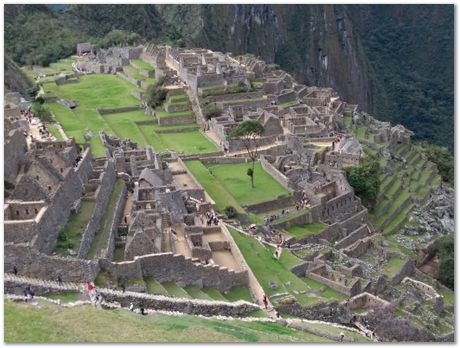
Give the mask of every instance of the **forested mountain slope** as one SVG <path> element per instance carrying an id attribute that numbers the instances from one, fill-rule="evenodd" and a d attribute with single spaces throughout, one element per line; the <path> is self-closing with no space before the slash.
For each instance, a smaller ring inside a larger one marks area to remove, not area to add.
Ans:
<path id="1" fill-rule="evenodd" d="M 255 54 L 267 61 L 276 63 L 294 75 L 298 81 L 311 85 L 330 86 L 337 90 L 343 98 L 351 103 L 358 103 L 362 109 L 381 119 L 403 124 L 415 132 L 418 137 L 453 149 L 453 5 L 201 5 L 68 5 L 63 11 L 40 5 L 5 5 L 5 51 L 18 63 L 48 63 L 73 51 L 75 40 L 97 40 L 114 29 L 138 33 L 143 39 L 191 47 L 203 46 L 215 50 Z"/>

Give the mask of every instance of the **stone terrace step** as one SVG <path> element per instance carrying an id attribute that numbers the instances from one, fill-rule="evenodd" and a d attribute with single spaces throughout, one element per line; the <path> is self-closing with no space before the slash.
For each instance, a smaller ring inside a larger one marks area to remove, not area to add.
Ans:
<path id="1" fill-rule="evenodd" d="M 156 304 L 146 308 L 167 307 L 173 307 L 175 303 L 177 306 L 187 308 L 188 312 L 191 306 L 192 314 L 197 314 L 208 313 L 210 309 L 218 314 L 217 306 L 222 310 L 236 313 L 242 311 L 246 312 L 261 309 L 256 305 L 243 300 L 239 300 L 234 302 L 229 302 L 226 300 L 213 300 L 182 298 L 173 298 L 160 295 L 153 295 L 144 293 L 107 289 L 109 288 L 97 288 L 104 298 L 109 299 L 108 302 L 119 301 L 125 302 L 134 301 L 140 303 L 147 301 Z M 25 286 L 29 285 L 36 288 L 47 288 L 57 291 L 65 291 L 80 292 L 87 288 L 85 283 L 63 283 L 62 285 L 54 281 L 46 281 L 36 278 L 17 276 L 9 273 L 5 273 L 4 278 L 4 282 L 18 284 Z"/>
<path id="2" fill-rule="evenodd" d="M 161 284 L 166 291 L 168 292 L 169 296 L 179 298 L 192 298 L 184 289 L 180 287 L 174 282 L 166 282 Z"/>

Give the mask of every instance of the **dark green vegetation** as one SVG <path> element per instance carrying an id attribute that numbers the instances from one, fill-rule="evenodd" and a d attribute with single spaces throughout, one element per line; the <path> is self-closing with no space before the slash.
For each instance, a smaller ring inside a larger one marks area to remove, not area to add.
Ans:
<path id="1" fill-rule="evenodd" d="M 233 321 L 212 320 L 185 315 L 180 318 L 158 314 L 143 316 L 131 312 L 127 310 L 106 310 L 102 311 L 89 306 L 69 308 L 64 308 L 51 304 L 43 303 L 41 309 L 22 304 L 5 301 L 4 311 L 5 323 L 5 342 L 65 342 L 69 343 L 88 342 L 238 342 L 329 342 L 327 339 L 298 330 L 288 328 L 272 323 Z"/>
<path id="2" fill-rule="evenodd" d="M 454 185 L 454 166 L 455 168 L 454 156 L 450 153 L 446 147 L 439 146 L 425 142 L 422 142 L 421 146 L 423 151 L 427 157 L 428 160 L 436 164 L 442 179 L 452 185 Z"/>
<path id="3" fill-rule="evenodd" d="M 160 105 L 165 101 L 167 93 L 166 89 L 162 88 L 160 84 L 152 84 L 147 88 L 146 93 L 146 100 L 148 104 L 149 105 L 154 108 Z"/>
<path id="4" fill-rule="evenodd" d="M 453 5 L 441 6 L 423 5 L 395 6 L 379 5 L 361 6 L 353 5 L 348 7 L 348 14 L 352 20 L 355 31 L 359 36 L 371 68 L 368 78 L 371 78 L 369 112 L 379 118 L 402 124 L 414 131 L 417 137 L 448 147 L 452 152 L 454 142 L 453 105 L 454 98 L 453 91 L 454 75 L 453 44 L 454 26 Z"/>
<path id="5" fill-rule="evenodd" d="M 347 179 L 350 184 L 354 189 L 356 195 L 360 197 L 365 205 L 374 205 L 378 196 L 380 187 L 380 180 L 378 174 L 379 174 L 380 166 L 376 157 L 372 156 L 373 157 L 366 157 L 366 160 L 361 163 L 357 166 L 349 167 L 345 168 Z"/>
<path id="6" fill-rule="evenodd" d="M 453 149 L 453 5 L 229 5 L 68 5 L 65 11 L 52 11 L 44 5 L 5 5 L 5 53 L 21 64 L 36 62 L 44 64 L 69 55 L 75 48 L 75 43 L 87 40 L 98 41 L 115 29 L 125 30 L 127 41 L 134 32 L 144 39 L 180 46 L 203 47 L 237 54 L 252 53 L 269 62 L 277 62 L 281 68 L 293 73 L 298 80 L 307 84 L 334 87 L 345 100 L 359 105 L 379 118 L 403 124 L 415 132 L 418 137 Z M 327 56 L 327 70 L 323 65 Z M 262 22 L 253 20 L 256 15 Z"/>
<path id="7" fill-rule="evenodd" d="M 454 290 L 455 271 L 454 248 L 455 250 L 454 238 L 451 234 L 440 238 L 433 243 L 430 247 L 429 253 L 438 257 L 439 261 L 439 280 L 445 285 L 452 290 Z"/>

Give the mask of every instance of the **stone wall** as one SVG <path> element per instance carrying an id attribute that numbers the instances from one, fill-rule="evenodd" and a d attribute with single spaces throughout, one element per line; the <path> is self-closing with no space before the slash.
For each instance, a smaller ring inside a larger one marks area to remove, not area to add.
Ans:
<path id="1" fill-rule="evenodd" d="M 294 239 L 292 243 L 307 244 L 314 243 L 312 244 L 317 244 L 321 243 L 321 240 L 325 240 L 330 241 L 336 240 L 340 234 L 340 230 L 337 224 L 334 224 L 329 226 L 322 231 L 317 233 L 298 240 Z"/>
<path id="2" fill-rule="evenodd" d="M 276 220 L 271 224 L 274 228 L 279 229 L 284 229 L 288 228 L 293 225 L 300 224 L 304 224 L 313 222 L 312 215 L 310 210 L 306 210 L 305 212 L 299 215 L 297 215 L 289 219 L 282 222 L 276 222 Z"/>
<path id="3" fill-rule="evenodd" d="M 111 230 L 108 241 L 107 246 L 102 253 L 102 257 L 107 259 L 112 260 L 115 247 L 115 238 L 117 234 L 119 224 L 122 218 L 127 198 L 127 188 L 124 184 L 119 197 L 118 198 L 117 204 L 115 208 L 115 212 L 113 220 L 111 224 Z"/>
<path id="4" fill-rule="evenodd" d="M 81 197 L 83 189 L 82 183 L 75 171 L 70 170 L 54 196 L 52 201 L 37 227 L 38 227 L 37 236 L 34 242 L 35 247 L 42 252 L 47 254 L 51 253 L 55 246 L 57 241 L 57 236 L 67 223 L 72 207 Z"/>
<path id="5" fill-rule="evenodd" d="M 132 106 L 130 107 L 111 108 L 109 108 L 97 109 L 98 113 L 101 115 L 111 114 L 118 113 L 130 112 L 139 110 L 139 107 L 137 106 Z"/>
<path id="6" fill-rule="evenodd" d="M 78 165 L 75 169 L 76 172 L 80 179 L 83 183 L 86 183 L 91 173 L 92 169 L 92 163 L 93 157 L 90 146 L 89 148 L 88 146 L 82 154 L 82 159 L 78 164 Z"/>
<path id="7" fill-rule="evenodd" d="M 167 104 L 167 102 L 164 106 L 165 111 L 172 113 L 177 112 L 182 112 L 187 111 L 191 109 L 191 105 L 189 104 Z"/>
<path id="8" fill-rule="evenodd" d="M 99 225 L 101 219 L 104 214 L 111 193 L 115 184 L 116 176 L 114 161 L 110 159 L 107 161 L 104 172 L 102 175 L 102 179 L 96 192 L 96 203 L 92 218 L 89 220 L 82 237 L 78 254 L 78 257 L 83 258 L 85 257 L 90 248 L 96 231 Z"/>
<path id="9" fill-rule="evenodd" d="M 291 192 L 293 191 L 293 186 L 290 182 L 289 178 L 288 178 L 274 167 L 272 164 L 265 159 L 265 156 L 261 155 L 260 158 L 260 162 L 263 169 L 268 173 L 278 182 L 284 187 Z"/>
<path id="10" fill-rule="evenodd" d="M 182 124 L 194 123 L 195 122 L 195 118 L 192 112 L 188 115 L 175 116 L 161 117 L 157 117 L 158 123 L 161 126 L 173 125 Z"/>
<path id="11" fill-rule="evenodd" d="M 109 303 L 118 302 L 122 307 L 127 307 L 133 302 L 137 308 L 142 307 L 149 309 L 162 310 L 172 312 L 179 312 L 193 315 L 214 316 L 237 316 L 260 309 L 257 305 L 244 301 L 229 302 L 208 300 L 177 298 L 166 297 L 166 296 L 126 291 L 124 292 L 102 288 L 98 288 L 104 300 Z M 37 296 L 53 293 L 71 292 L 78 291 L 85 287 L 84 284 L 73 283 L 60 285 L 55 282 L 44 283 L 39 279 L 22 279 L 16 276 L 14 280 L 9 276 L 5 283 L 5 293 L 21 295 L 27 285 L 31 285 L 34 291 Z"/>
<path id="12" fill-rule="evenodd" d="M 311 320 L 317 320 L 336 323 L 341 324 L 350 324 L 353 315 L 345 306 L 337 302 L 330 303 L 321 303 L 308 307 L 304 307 L 298 303 L 295 303 L 287 305 L 282 305 L 277 308 L 278 312 L 282 315 L 285 314 L 297 317 L 299 317 Z"/>
<path id="13" fill-rule="evenodd" d="M 344 238 L 338 241 L 334 246 L 335 248 L 339 249 L 344 248 L 352 244 L 358 240 L 367 237 L 369 234 L 368 230 L 367 225 L 362 225 L 362 226 Z"/>
<path id="14" fill-rule="evenodd" d="M 272 211 L 276 209 L 280 209 L 294 205 L 295 201 L 295 200 L 294 196 L 290 195 L 289 196 L 275 199 L 270 201 L 263 202 L 256 204 L 245 206 L 245 209 L 252 213 L 257 214 L 259 214 L 268 211 Z"/>
<path id="15" fill-rule="evenodd" d="M 94 280 L 99 271 L 99 267 L 97 262 L 73 258 L 67 258 L 51 256 L 40 253 L 26 245 L 12 244 L 5 244 L 4 251 L 4 267 L 9 273 L 16 265 L 19 275 L 53 280 L 57 279 L 58 274 L 64 281 L 77 282 L 90 281 Z"/>
<path id="16" fill-rule="evenodd" d="M 392 285 L 396 285 L 400 283 L 405 277 L 408 277 L 413 273 L 414 269 L 414 261 L 412 260 L 407 260 L 405 264 L 403 265 L 398 273 L 391 278 L 391 283 Z"/>
<path id="17" fill-rule="evenodd" d="M 233 164 L 246 163 L 250 163 L 250 159 L 249 158 L 241 157 L 207 157 L 209 158 L 205 158 L 201 159 L 201 162 L 205 164 Z"/>
<path id="18" fill-rule="evenodd" d="M 248 285 L 248 276 L 247 271 L 236 272 L 216 265 L 203 265 L 194 263 L 190 258 L 187 258 L 180 254 L 164 253 L 156 254 L 146 255 L 134 258 L 134 261 L 127 261 L 118 263 L 114 262 L 101 262 L 101 267 L 106 270 L 111 272 L 119 278 L 133 279 L 137 279 L 145 277 L 152 277 L 160 282 L 175 281 L 180 286 L 194 285 L 200 287 L 212 287 L 224 292 L 236 285 Z"/>

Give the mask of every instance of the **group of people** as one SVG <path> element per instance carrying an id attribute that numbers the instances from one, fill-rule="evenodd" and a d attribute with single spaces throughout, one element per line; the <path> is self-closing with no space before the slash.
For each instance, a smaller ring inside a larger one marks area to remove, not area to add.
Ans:
<path id="1" fill-rule="evenodd" d="M 87 283 L 87 288 L 88 294 L 91 300 L 95 306 L 102 303 L 103 298 L 101 293 L 97 290 L 94 284 L 90 282 Z"/>
<path id="2" fill-rule="evenodd" d="M 147 315 L 147 313 L 143 305 L 140 306 L 138 311 L 136 308 L 136 307 L 132 301 L 129 306 L 129 310 L 132 312 L 139 312 L 139 314 L 143 315 Z"/>
<path id="3" fill-rule="evenodd" d="M 83 156 L 80 154 L 78 154 L 74 162 L 74 167 L 77 167 L 80 161 L 82 160 Z"/>
<path id="4" fill-rule="evenodd" d="M 24 293 L 24 300 L 25 302 L 32 301 L 34 297 L 34 292 L 31 286 L 29 284 L 25 289 L 23 293 Z"/>
<path id="5" fill-rule="evenodd" d="M 51 135 L 51 134 L 46 126 L 47 125 L 43 125 L 38 128 L 39 132 L 39 134 L 43 137 L 50 137 Z"/>
<path id="6" fill-rule="evenodd" d="M 295 203 L 295 207 L 297 211 L 303 208 L 308 208 L 309 201 L 307 197 L 304 195 L 300 200 Z"/>
<path id="7" fill-rule="evenodd" d="M 290 210 L 284 209 L 279 213 L 273 214 L 272 215 L 264 216 L 264 222 L 265 226 L 267 226 L 272 222 L 275 220 L 282 218 L 288 215 Z"/>
<path id="8" fill-rule="evenodd" d="M 217 216 L 214 212 L 208 211 L 203 215 L 200 215 L 200 220 L 202 225 L 204 225 L 204 220 L 206 220 L 206 225 L 209 226 L 213 225 L 217 225 L 219 224 L 219 220 Z"/>

